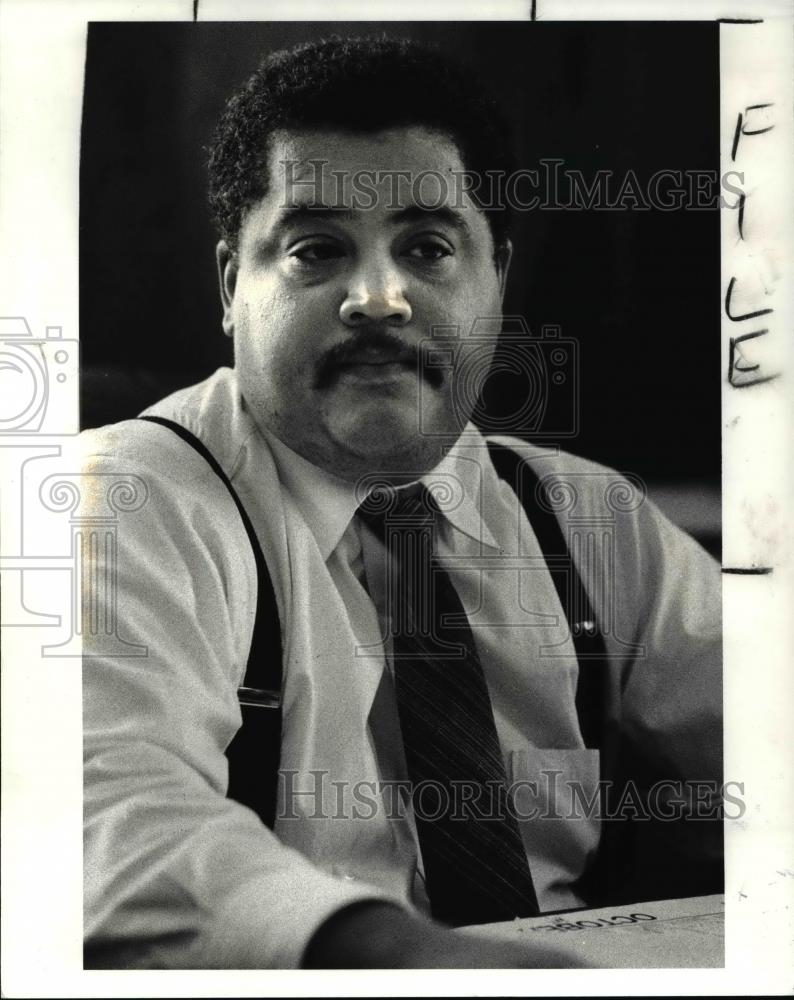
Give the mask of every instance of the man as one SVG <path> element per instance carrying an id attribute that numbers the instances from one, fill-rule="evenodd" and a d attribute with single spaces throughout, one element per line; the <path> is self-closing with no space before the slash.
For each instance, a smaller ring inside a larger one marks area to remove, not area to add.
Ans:
<path id="1" fill-rule="evenodd" d="M 89 965 L 138 967 L 519 966 L 573 964 L 555 949 L 499 945 L 446 928 L 613 900 L 718 890 L 719 824 L 675 822 L 687 809 L 685 781 L 720 779 L 719 576 L 713 561 L 609 469 L 510 439 L 486 441 L 470 421 L 475 400 L 456 377 L 472 359 L 494 354 L 511 251 L 504 204 L 485 200 L 473 181 L 512 166 L 500 118 L 464 72 L 412 44 L 371 40 L 326 41 L 274 55 L 230 102 L 218 131 L 210 162 L 224 331 L 234 339 L 235 365 L 155 405 L 144 417 L 83 435 L 87 469 L 98 477 L 125 474 L 145 483 L 146 501 L 120 527 L 115 594 L 120 636 L 147 656 L 105 655 L 85 629 L 86 960 Z M 232 751 L 242 719 L 237 690 L 252 707 L 245 758 Z M 591 533 L 573 536 L 567 559 L 561 519 L 569 507 Z M 275 731 L 280 779 L 272 789 L 265 746 Z M 272 580 L 276 640 L 260 629 Z M 593 810 L 601 792 L 621 813 L 614 822 Z M 278 678 L 278 692 L 250 682 L 251 669 Z M 565 556 L 564 577 L 584 585 L 558 588 L 551 571 Z M 652 791 L 666 825 L 642 816 Z M 93 571 L 107 572 L 109 555 L 96 554 Z M 522 491 L 524 468 L 539 491 Z"/>

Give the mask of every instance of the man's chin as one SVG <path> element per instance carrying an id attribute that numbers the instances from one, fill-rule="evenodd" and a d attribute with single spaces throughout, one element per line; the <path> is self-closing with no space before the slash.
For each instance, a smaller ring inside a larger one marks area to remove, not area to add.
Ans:
<path id="1" fill-rule="evenodd" d="M 334 436 L 338 444 L 345 448 L 350 454 L 363 460 L 376 461 L 386 461 L 392 458 L 421 451 L 422 442 L 417 433 L 415 426 L 408 429 L 403 425 L 386 420 L 381 422 L 376 426 L 360 426 L 341 428 Z"/>
<path id="2" fill-rule="evenodd" d="M 444 435 L 422 433 L 415 408 L 393 407 L 382 401 L 367 412 L 340 414 L 338 418 L 330 423 L 329 430 L 336 445 L 364 470 L 401 473 L 408 471 L 426 472 L 440 460 Z"/>

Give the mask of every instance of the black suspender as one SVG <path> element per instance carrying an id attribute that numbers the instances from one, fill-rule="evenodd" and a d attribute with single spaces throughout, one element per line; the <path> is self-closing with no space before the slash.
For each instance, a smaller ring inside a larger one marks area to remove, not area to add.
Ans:
<path id="1" fill-rule="evenodd" d="M 227 488 L 237 508 L 254 554 L 258 581 L 256 615 L 243 686 L 238 689 L 243 724 L 226 750 L 229 766 L 228 796 L 254 810 L 266 826 L 274 827 L 282 724 L 281 692 L 282 684 L 282 647 L 280 622 L 271 577 L 260 545 L 249 518 L 231 482 L 205 445 L 190 431 L 173 421 L 153 415 L 139 418 L 168 427 L 203 457 Z M 489 452 L 497 474 L 511 484 L 517 494 L 536 535 L 570 627 L 579 667 L 576 705 L 585 745 L 597 748 L 601 746 L 601 724 L 607 652 L 588 594 L 571 556 L 558 520 L 543 500 L 545 485 L 526 461 L 506 446 L 488 443 Z M 578 616 L 572 620 L 571 609 L 578 609 Z"/>
<path id="2" fill-rule="evenodd" d="M 176 422 L 156 416 L 145 416 L 140 418 L 169 428 L 200 454 L 227 488 L 237 508 L 254 555 L 257 575 L 257 599 L 255 619 L 243 683 L 238 692 L 243 723 L 226 750 L 229 767 L 228 796 L 254 810 L 267 827 L 274 827 L 282 722 L 281 692 L 282 686 L 282 646 L 279 614 L 271 578 L 264 555 L 252 524 L 235 489 L 219 464 L 203 443 L 191 432 Z"/>
<path id="3" fill-rule="evenodd" d="M 503 445 L 488 443 L 491 460 L 498 475 L 512 486 L 520 501 L 537 539 L 554 584 L 570 630 L 579 666 L 576 700 L 578 718 L 585 745 L 590 748 L 601 748 L 603 740 L 603 707 L 606 694 L 606 652 L 603 636 L 585 586 L 570 553 L 570 549 L 549 499 L 546 484 L 518 454 Z"/>

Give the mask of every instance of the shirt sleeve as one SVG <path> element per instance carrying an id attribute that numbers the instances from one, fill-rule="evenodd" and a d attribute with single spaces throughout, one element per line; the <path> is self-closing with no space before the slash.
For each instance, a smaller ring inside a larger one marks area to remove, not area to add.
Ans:
<path id="1" fill-rule="evenodd" d="M 609 645 L 614 650 L 619 639 L 636 642 L 623 670 L 620 710 L 620 739 L 615 771 L 616 787 L 608 801 L 616 818 L 628 820 L 624 834 L 618 832 L 622 824 L 606 822 L 607 832 L 619 846 L 611 855 L 613 884 L 629 899 L 703 895 L 723 891 L 723 823 L 721 576 L 719 564 L 693 539 L 669 521 L 647 498 L 616 536 L 615 632 Z"/>
<path id="2" fill-rule="evenodd" d="M 193 462 L 135 464 L 95 455 L 84 466 L 95 487 L 97 509 L 119 469 L 138 475 L 146 486 L 146 503 L 120 517 L 114 545 L 92 545 L 83 569 L 84 699 L 84 910 L 86 967 L 104 968 L 298 968 L 311 935 L 333 913 L 355 901 L 386 898 L 381 890 L 360 884 L 354 886 L 316 868 L 300 853 L 283 845 L 252 811 L 226 798 L 227 772 L 225 749 L 241 723 L 236 693 L 245 662 L 255 604 L 256 576 L 251 550 L 232 501 L 224 487 Z M 114 627 L 96 629 L 91 614 Z"/>
<path id="3" fill-rule="evenodd" d="M 719 564 L 695 540 L 671 523 L 647 497 L 617 542 L 616 577 L 616 639 L 627 638 L 636 642 L 623 692 L 623 725 L 633 742 L 656 761 L 658 772 L 677 776 L 691 782 L 722 782 L 722 656 L 721 573 Z"/>

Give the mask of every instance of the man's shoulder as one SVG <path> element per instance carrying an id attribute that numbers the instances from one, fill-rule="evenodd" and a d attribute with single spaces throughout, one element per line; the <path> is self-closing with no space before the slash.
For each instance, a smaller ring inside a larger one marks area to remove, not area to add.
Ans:
<path id="1" fill-rule="evenodd" d="M 484 437 L 488 444 L 501 445 L 516 453 L 529 462 L 533 468 L 541 474 L 545 472 L 564 473 L 585 473 L 619 475 L 621 474 L 610 467 L 556 447 L 541 446 L 521 438 L 509 435 L 496 435 L 489 434 Z"/>
<path id="2" fill-rule="evenodd" d="M 238 507 L 246 475 L 236 476 L 236 457 L 244 446 L 246 436 L 256 431 L 235 415 L 233 395 L 236 382 L 221 370 L 203 382 L 177 391 L 148 408 L 141 414 L 166 418 L 186 428 L 204 444 L 232 484 L 232 492 L 208 459 L 171 429 L 158 423 L 135 418 L 83 431 L 71 447 L 85 485 L 85 512 L 103 511 L 110 496 L 123 498 L 133 493 L 141 501 L 125 510 L 123 543 L 156 563 L 172 559 L 175 565 L 209 557 L 230 579 L 236 575 L 250 583 L 254 570 L 251 560 L 238 558 L 240 552 L 249 553 L 251 548 Z M 245 496 L 241 497 L 245 510 L 250 514 Z"/>
<path id="3" fill-rule="evenodd" d="M 178 390 L 145 409 L 141 415 L 162 418 L 180 425 L 202 442 L 229 477 L 233 475 L 240 451 L 256 429 L 241 400 L 234 374 L 229 368 L 221 368 L 204 381 Z M 206 466 L 205 460 L 170 429 L 151 421 L 134 418 L 84 431 L 79 435 L 77 445 L 83 464 L 95 467 L 102 465 L 120 469 L 126 465 L 147 470 L 150 474 L 173 478 L 183 477 L 186 472 Z"/>
<path id="4" fill-rule="evenodd" d="M 577 514 L 585 513 L 585 508 L 592 511 L 605 509 L 614 513 L 629 513 L 639 508 L 647 498 L 646 488 L 640 477 L 628 472 L 622 472 L 608 466 L 555 447 L 543 447 L 513 436 L 489 435 L 485 438 L 489 445 L 501 445 L 517 455 L 527 463 L 545 488 L 546 495 L 553 509 L 571 511 L 578 506 Z"/>
<path id="5" fill-rule="evenodd" d="M 137 514 L 135 535 L 142 545 L 157 546 L 168 533 L 181 539 L 180 545 L 209 547 L 219 560 L 242 550 L 251 551 L 247 525 L 249 520 L 269 561 L 280 556 L 279 542 L 283 519 L 280 484 L 270 447 L 245 408 L 232 370 L 220 369 L 204 382 L 181 389 L 145 410 L 142 416 L 154 416 L 175 422 L 196 436 L 215 462 L 211 462 L 170 427 L 142 419 L 129 419 L 82 432 L 76 440 L 76 463 L 84 477 L 92 479 L 90 492 L 98 498 L 114 483 L 128 481 L 137 484 L 148 499 Z M 216 462 L 224 475 L 218 475 Z"/>

